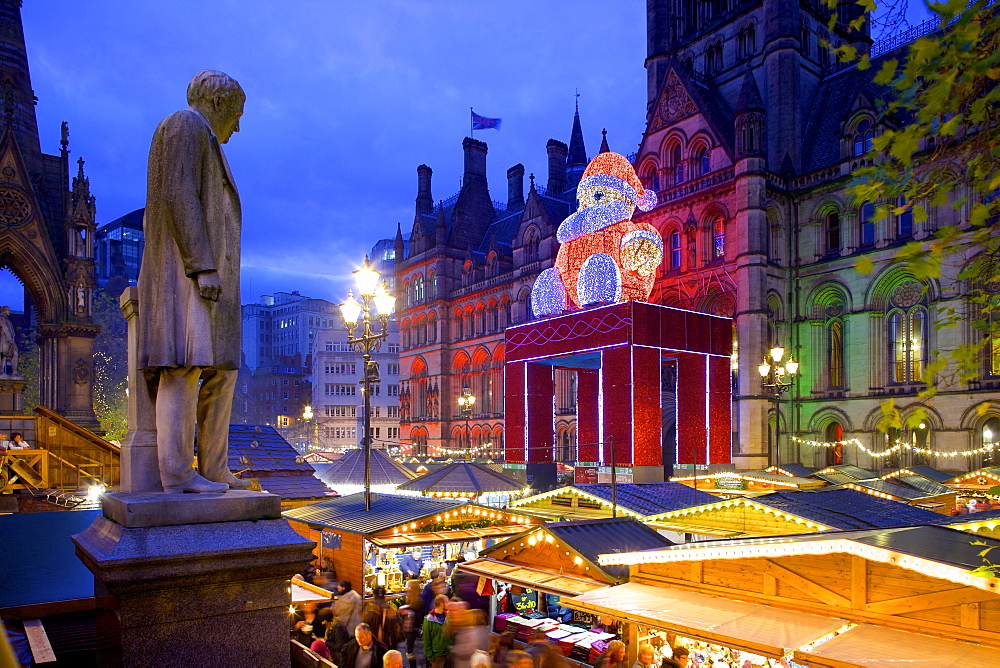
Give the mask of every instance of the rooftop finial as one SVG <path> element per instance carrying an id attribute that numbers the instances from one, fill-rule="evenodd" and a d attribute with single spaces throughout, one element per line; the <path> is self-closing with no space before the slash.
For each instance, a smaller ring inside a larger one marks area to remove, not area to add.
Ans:
<path id="1" fill-rule="evenodd" d="M 577 114 L 579 111 L 579 99 L 580 95 L 577 87 L 575 94 L 575 110 Z"/>
<path id="2" fill-rule="evenodd" d="M 64 120 L 61 125 L 61 141 L 60 139 L 61 148 L 63 152 L 68 152 L 69 139 L 69 135 L 68 122 Z"/>
<path id="3" fill-rule="evenodd" d="M 535 178 L 533 173 L 530 173 L 529 175 L 530 189 L 533 190 L 535 189 Z"/>

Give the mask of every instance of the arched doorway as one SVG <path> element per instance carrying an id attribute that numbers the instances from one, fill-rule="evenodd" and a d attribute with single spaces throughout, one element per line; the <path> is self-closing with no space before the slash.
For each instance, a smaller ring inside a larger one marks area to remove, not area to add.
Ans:
<path id="1" fill-rule="evenodd" d="M 826 466 L 831 466 L 843 464 L 843 457 L 844 453 L 842 440 L 844 433 L 843 426 L 836 422 L 832 422 L 825 427 L 824 436 L 824 441 L 829 444 L 836 444 L 831 446 L 826 447 Z"/>

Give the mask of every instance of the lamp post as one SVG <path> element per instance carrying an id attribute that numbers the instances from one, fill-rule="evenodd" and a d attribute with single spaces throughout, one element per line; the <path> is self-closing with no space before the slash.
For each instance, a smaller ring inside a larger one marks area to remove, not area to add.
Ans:
<path id="1" fill-rule="evenodd" d="M 362 299 L 359 304 L 350 290 L 346 301 L 339 306 L 348 332 L 348 343 L 354 350 L 363 355 L 363 376 L 361 382 L 364 397 L 362 445 L 365 459 L 365 488 L 364 495 L 366 512 L 370 510 L 371 501 L 370 468 L 371 444 L 370 411 L 371 386 L 379 381 L 378 364 L 371 360 L 372 352 L 379 350 L 382 341 L 388 337 L 388 328 L 387 323 L 394 306 L 395 298 L 387 292 L 385 285 L 379 281 L 380 274 L 370 266 L 369 260 L 366 256 L 363 266 L 354 272 L 359 293 Z M 360 316 L 362 329 L 359 336 L 355 337 L 355 331 Z M 380 321 L 377 331 L 373 324 L 376 317 Z"/>
<path id="2" fill-rule="evenodd" d="M 313 410 L 311 405 L 306 405 L 303 410 L 302 417 L 307 426 L 313 421 L 314 415 Z M 306 436 L 306 444 L 303 455 L 307 453 L 314 447 L 314 440 Z"/>
<path id="3" fill-rule="evenodd" d="M 464 386 L 461 394 L 457 399 L 461 413 L 464 416 L 466 424 L 466 438 L 467 450 L 471 452 L 471 433 L 469 425 L 469 421 L 476 401 L 476 396 L 473 394 L 468 386 Z"/>
<path id="4" fill-rule="evenodd" d="M 769 466 L 778 464 L 778 444 L 780 432 L 780 401 L 781 395 L 790 389 L 793 378 L 797 373 L 799 365 L 790 355 L 786 362 L 782 363 L 786 350 L 780 345 L 776 345 L 770 349 L 769 354 L 757 368 L 762 378 L 762 386 L 772 392 L 775 404 L 775 441 L 773 449 L 769 447 L 768 458 Z"/>

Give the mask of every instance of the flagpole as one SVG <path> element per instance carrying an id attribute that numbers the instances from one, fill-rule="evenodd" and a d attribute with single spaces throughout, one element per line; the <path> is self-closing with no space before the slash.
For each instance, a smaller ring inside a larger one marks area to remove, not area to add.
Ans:
<path id="1" fill-rule="evenodd" d="M 470 106 L 470 137 L 474 136 L 473 135 L 474 129 L 474 116 L 473 107 Z"/>

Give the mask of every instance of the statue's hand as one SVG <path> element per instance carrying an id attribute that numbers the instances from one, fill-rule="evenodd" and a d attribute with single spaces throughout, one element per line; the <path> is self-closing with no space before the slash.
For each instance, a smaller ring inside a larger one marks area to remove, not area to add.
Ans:
<path id="1" fill-rule="evenodd" d="M 217 271 L 208 271 L 197 274 L 197 280 L 199 293 L 202 298 L 214 301 L 219 301 L 222 290 L 220 280 Z"/>

